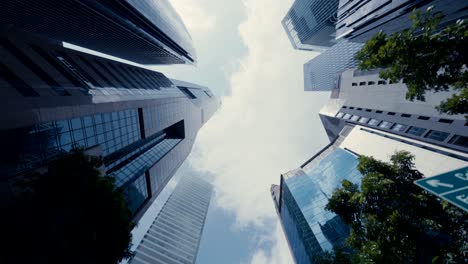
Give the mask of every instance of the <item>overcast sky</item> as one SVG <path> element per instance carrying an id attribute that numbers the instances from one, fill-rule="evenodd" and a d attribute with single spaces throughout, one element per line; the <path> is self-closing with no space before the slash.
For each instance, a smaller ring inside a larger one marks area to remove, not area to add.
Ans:
<path id="1" fill-rule="evenodd" d="M 176 176 L 195 172 L 210 178 L 215 186 L 216 194 L 212 201 L 203 236 L 197 263 L 292 263 L 288 247 L 279 225 L 269 190 L 271 183 L 279 184 L 280 174 L 296 168 L 328 143 L 326 136 L 318 117 L 318 112 L 330 95 L 326 92 L 303 92 L 303 64 L 318 54 L 311 52 L 301 52 L 293 49 L 281 25 L 281 21 L 293 1 L 289 0 L 276 1 L 266 0 L 172 0 L 171 2 L 184 21 L 194 41 L 199 61 L 197 67 L 187 66 L 157 66 L 153 68 L 172 78 L 185 80 L 207 86 L 218 95 L 223 95 L 223 105 L 213 117 L 200 131 L 191 154 Z"/>

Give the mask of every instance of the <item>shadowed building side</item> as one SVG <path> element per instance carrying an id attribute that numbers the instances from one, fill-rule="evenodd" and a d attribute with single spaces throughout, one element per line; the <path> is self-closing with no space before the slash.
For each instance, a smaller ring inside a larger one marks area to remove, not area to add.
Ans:
<path id="1" fill-rule="evenodd" d="M 117 185 L 123 187 L 136 219 L 140 218 L 151 203 L 157 196 L 189 154 L 199 129 L 214 113 L 221 103 L 208 88 L 188 83 L 181 89 L 161 73 L 146 69 L 63 48 L 59 43 L 10 30 L 0 35 L 0 90 L 2 101 L 0 107 L 2 112 L 0 129 L 1 139 L 0 185 L 3 200 L 11 198 L 13 184 L 23 174 L 47 164 L 51 159 L 76 147 L 89 148 L 100 147 L 107 174 L 116 178 Z M 192 92 L 193 96 L 188 96 L 186 91 Z"/>
<path id="2" fill-rule="evenodd" d="M 335 27 L 338 4 L 339 0 L 296 0 L 282 21 L 282 24 L 285 31 L 294 48 L 299 50 L 322 51 L 335 44 Z"/>
<path id="3" fill-rule="evenodd" d="M 59 1 L 49 0 L 36 1 L 32 0 L 11 0 L 7 1 L 0 1 L 0 27 L 14 27 L 59 41 L 63 41 L 114 56 L 142 64 L 192 64 L 196 62 L 196 56 L 191 37 L 181 19 L 167 0 L 152 1 L 152 0 L 64 0 Z"/>

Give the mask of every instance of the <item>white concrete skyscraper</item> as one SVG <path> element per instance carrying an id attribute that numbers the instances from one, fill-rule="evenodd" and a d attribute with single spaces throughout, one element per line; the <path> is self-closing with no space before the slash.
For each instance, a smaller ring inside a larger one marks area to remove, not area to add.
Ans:
<path id="1" fill-rule="evenodd" d="M 184 176 L 177 185 L 173 192 L 166 202 L 144 237 L 138 246 L 134 257 L 130 263 L 133 264 L 150 264 L 154 263 L 167 264 L 178 263 L 187 264 L 191 264 L 195 263 L 206 217 L 208 210 L 213 190 L 213 186 L 204 180 L 197 176 Z"/>

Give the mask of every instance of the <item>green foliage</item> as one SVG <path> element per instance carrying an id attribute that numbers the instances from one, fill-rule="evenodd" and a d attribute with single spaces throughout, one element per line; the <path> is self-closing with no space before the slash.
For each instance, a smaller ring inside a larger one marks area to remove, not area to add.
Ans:
<path id="1" fill-rule="evenodd" d="M 413 182 L 424 176 L 414 168 L 413 157 L 410 153 L 403 151 L 394 154 L 391 158 L 391 162 L 387 163 L 364 156 L 360 157 L 358 168 L 363 176 L 360 188 L 348 181 L 342 181 L 342 187 L 335 191 L 327 204 L 326 208 L 340 216 L 352 229 L 347 243 L 354 252 L 354 256 L 350 257 L 353 263 L 428 263 L 434 260 L 445 262 L 466 263 L 468 259 L 468 214 L 454 207 L 417 187 Z"/>
<path id="2" fill-rule="evenodd" d="M 425 100 L 425 92 L 429 90 L 438 91 L 446 91 L 454 88 L 460 92 L 441 104 L 437 109 L 442 113 L 453 114 L 463 114 L 468 113 L 468 72 L 467 68 L 468 56 L 468 29 L 466 23 L 460 21 L 441 30 L 439 26 L 443 15 L 430 9 L 425 13 L 416 10 L 411 17 L 413 24 L 411 28 L 388 36 L 380 31 L 362 47 L 355 57 L 359 63 L 359 68 L 365 70 L 381 68 L 380 77 L 394 82 L 402 80 L 408 87 L 406 98 L 410 100 Z"/>
<path id="3" fill-rule="evenodd" d="M 20 185 L 23 191 L 19 195 L 15 202 L 5 211 L 1 220 L 2 236 L 6 244 L 6 249 L 0 256 L 0 263 L 116 263 L 124 258 L 132 256 L 130 249 L 131 241 L 131 231 L 134 226 L 131 220 L 132 215 L 126 204 L 122 191 L 116 188 L 113 177 L 103 177 L 98 169 L 102 162 L 99 158 L 87 156 L 81 150 L 75 150 L 71 154 L 63 156 L 52 162 L 48 166 L 48 172 L 43 174 L 35 173 L 26 177 Z"/>

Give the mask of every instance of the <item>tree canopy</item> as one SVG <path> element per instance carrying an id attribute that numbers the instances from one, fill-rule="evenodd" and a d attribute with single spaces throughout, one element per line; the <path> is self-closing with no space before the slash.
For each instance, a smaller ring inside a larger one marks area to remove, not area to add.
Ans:
<path id="1" fill-rule="evenodd" d="M 461 20 L 454 24 L 441 28 L 441 22 L 443 15 L 439 12 L 434 12 L 431 7 L 427 12 L 416 11 L 410 16 L 413 23 L 411 28 L 390 35 L 380 32 L 373 36 L 355 56 L 359 64 L 358 67 L 363 70 L 380 69 L 380 77 L 394 82 L 402 80 L 408 87 L 406 98 L 410 100 L 425 100 L 425 92 L 429 90 L 438 91 L 445 91 L 452 89 L 458 90 L 452 97 L 442 102 L 437 108 L 441 113 L 452 114 L 468 114 L 468 70 L 467 66 L 468 60 L 468 28 L 465 22 Z"/>
<path id="2" fill-rule="evenodd" d="M 2 213 L 1 228 L 5 247 L 0 257 L 0 263 L 110 263 L 115 264 L 119 261 L 132 255 L 130 249 L 132 236 L 130 232 L 134 226 L 131 220 L 132 214 L 127 205 L 121 190 L 115 186 L 113 178 L 101 175 L 99 168 L 102 162 L 99 158 L 88 156 L 78 149 L 69 154 L 60 157 L 48 165 L 47 172 L 42 174 L 36 173 L 29 175 L 21 184 L 21 191 L 16 200 Z"/>
<path id="3" fill-rule="evenodd" d="M 353 263 L 432 263 L 468 263 L 468 214 L 419 188 L 413 182 L 424 176 L 414 168 L 413 157 L 409 152 L 402 151 L 394 154 L 389 163 L 376 160 L 372 157 L 360 156 L 358 168 L 363 176 L 360 187 L 346 180 L 342 181 L 342 186 L 335 191 L 327 204 L 326 208 L 340 216 L 352 229 L 347 243 L 354 252 L 350 258 Z M 334 263 L 345 263 L 341 260 Z"/>

